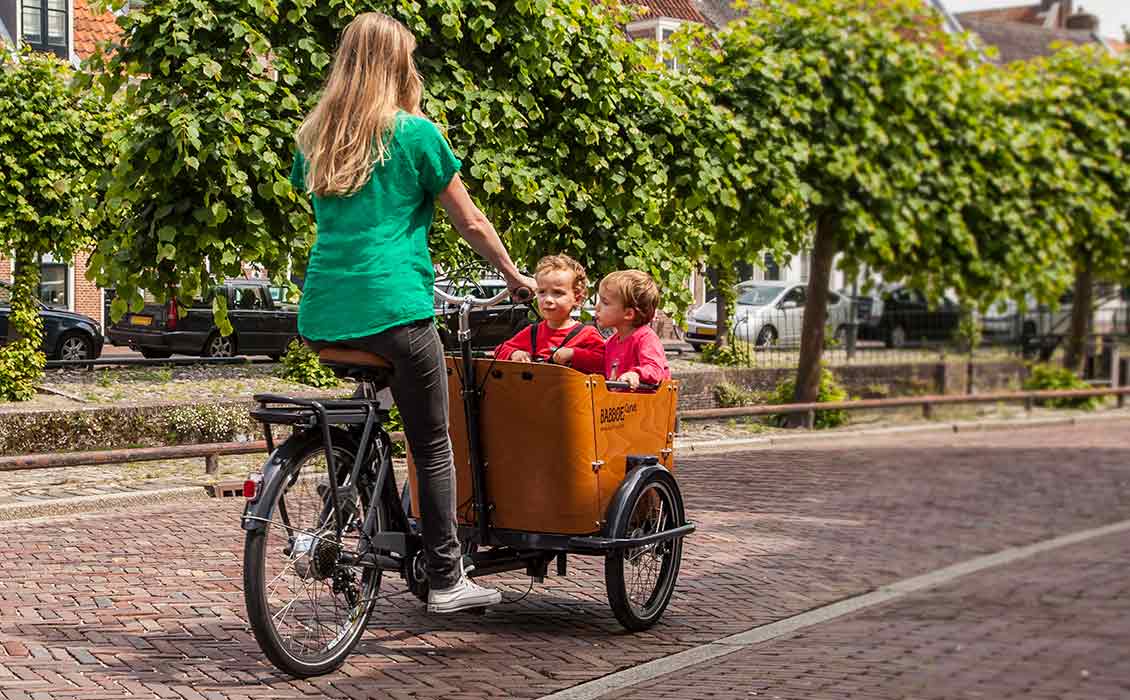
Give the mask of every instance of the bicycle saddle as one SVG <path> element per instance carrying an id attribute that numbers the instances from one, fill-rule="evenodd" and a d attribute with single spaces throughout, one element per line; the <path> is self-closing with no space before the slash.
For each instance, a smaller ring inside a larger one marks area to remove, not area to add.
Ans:
<path id="1" fill-rule="evenodd" d="M 351 378 L 361 381 L 369 381 L 382 385 L 386 385 L 393 371 L 393 367 L 388 360 L 378 354 L 341 346 L 330 346 L 318 350 L 318 356 L 320 361 L 338 376 Z"/>

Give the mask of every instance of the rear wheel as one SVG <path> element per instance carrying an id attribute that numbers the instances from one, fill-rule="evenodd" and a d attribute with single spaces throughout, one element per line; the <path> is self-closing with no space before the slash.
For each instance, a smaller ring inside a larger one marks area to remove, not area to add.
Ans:
<path id="1" fill-rule="evenodd" d="M 777 330 L 772 326 L 764 326 L 759 332 L 754 343 L 758 347 L 766 347 L 776 345 L 778 338 Z"/>
<path id="2" fill-rule="evenodd" d="M 889 332 L 887 340 L 887 346 L 891 348 L 904 348 L 907 344 L 907 333 L 902 325 L 895 325 Z"/>
<path id="3" fill-rule="evenodd" d="M 285 469 L 288 477 L 274 498 L 271 520 L 262 528 L 247 532 L 244 556 L 245 601 L 252 630 L 263 652 L 277 668 L 300 678 L 323 674 L 339 667 L 361 638 L 376 600 L 381 581 L 381 569 L 350 563 L 362 552 L 362 524 L 370 507 L 370 485 L 365 479 L 353 490 L 347 482 L 356 450 L 342 434 L 340 444 L 335 439 L 334 462 L 341 476 L 338 488 L 345 528 L 341 534 L 336 529 L 324 446 L 317 441 L 300 450 Z M 389 522 L 379 503 L 376 514 L 376 531 L 383 531 Z"/>
<path id="4" fill-rule="evenodd" d="M 204 349 L 204 356 L 209 357 L 231 357 L 235 355 L 235 340 L 234 335 L 224 336 L 217 331 L 212 333 L 206 342 Z"/>
<path id="5" fill-rule="evenodd" d="M 682 537 L 665 541 L 612 552 L 605 557 L 605 579 L 611 609 L 622 625 L 630 631 L 645 631 L 658 621 L 671 599 L 681 563 Z M 667 471 L 655 471 L 635 485 L 628 500 L 629 506 L 618 517 L 612 528 L 614 538 L 642 537 L 677 527 L 685 523 L 682 497 L 673 476 Z"/>

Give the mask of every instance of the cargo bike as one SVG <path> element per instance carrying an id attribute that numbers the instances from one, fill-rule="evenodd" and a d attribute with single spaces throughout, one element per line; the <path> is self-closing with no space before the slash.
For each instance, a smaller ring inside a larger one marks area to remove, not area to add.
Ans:
<path id="1" fill-rule="evenodd" d="M 629 631 L 645 630 L 657 622 L 671 599 L 681 563 L 683 537 L 693 532 L 673 470 L 673 443 L 678 382 L 667 381 L 646 391 L 626 392 L 627 386 L 560 366 L 476 359 L 471 352 L 470 312 L 476 307 L 489 307 L 507 297 L 506 291 L 488 299 L 454 296 L 436 292 L 459 308 L 459 355 L 446 358 L 452 408 L 450 429 L 456 461 L 459 538 L 464 548 L 464 567 L 471 577 L 521 570 L 540 583 L 554 564 L 557 575 L 566 575 L 568 555 L 602 556 L 609 604 L 618 621 Z M 397 491 L 392 460 L 394 444 L 385 427 L 390 413 L 376 396 L 389 380 L 391 368 L 381 357 L 339 346 L 321 350 L 319 358 L 339 375 L 359 382 L 355 399 L 312 400 L 276 395 L 256 395 L 252 416 L 264 424 L 270 455 L 260 473 L 252 474 L 245 485 L 244 592 L 249 621 L 261 649 L 279 669 L 301 678 L 326 673 L 340 665 L 359 641 L 378 599 L 383 574 L 399 573 L 413 594 L 425 601 L 428 595 L 413 468 L 402 491 Z M 275 446 L 270 426 L 292 426 L 291 436 Z"/>

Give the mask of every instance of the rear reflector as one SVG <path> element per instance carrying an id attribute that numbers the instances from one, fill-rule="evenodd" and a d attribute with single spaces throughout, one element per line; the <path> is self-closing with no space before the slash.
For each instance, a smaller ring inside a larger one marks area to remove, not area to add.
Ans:
<path id="1" fill-rule="evenodd" d="M 250 501 L 254 501 L 258 498 L 259 492 L 259 488 L 262 478 L 261 474 L 253 473 L 245 481 L 243 487 L 243 495 L 246 500 Z"/>

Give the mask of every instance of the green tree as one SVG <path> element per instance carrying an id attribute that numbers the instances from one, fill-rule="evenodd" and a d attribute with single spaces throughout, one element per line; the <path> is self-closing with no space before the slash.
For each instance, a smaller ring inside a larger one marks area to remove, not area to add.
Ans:
<path id="1" fill-rule="evenodd" d="M 865 265 L 889 280 L 902 279 L 935 295 L 949 288 L 963 297 L 986 300 L 1033 282 L 1028 275 L 1054 254 L 1056 234 L 1065 224 L 1033 199 L 1029 193 L 1043 176 L 1028 167 L 1050 156 L 1047 136 L 995 107 L 1008 96 L 993 97 L 1001 89 L 996 72 L 982 65 L 957 41 L 946 36 L 918 2 L 907 0 L 875 3 L 858 0 L 768 0 L 725 29 L 699 62 L 718 98 L 749 121 L 742 152 L 775 173 L 771 190 L 761 186 L 745 193 L 737 223 L 749 235 L 795 250 L 808 239 L 813 251 L 796 386 L 797 401 L 815 401 L 819 387 L 832 259 L 841 252 L 849 275 Z M 1054 275 L 1042 274 L 1034 281 L 1042 296 L 1057 283 Z"/>
<path id="2" fill-rule="evenodd" d="M 41 323 L 36 302 L 39 279 L 39 257 L 45 253 L 68 260 L 78 250 L 91 244 L 99 230 L 91 214 L 100 192 L 98 178 L 106 167 L 106 153 L 102 141 L 114 118 L 112 111 L 92 95 L 72 91 L 75 75 L 69 66 L 51 54 L 26 52 L 0 54 L 0 250 L 14 251 L 14 280 L 8 342 L 0 351 L 0 400 L 25 400 L 33 396 L 44 366 Z"/>
<path id="3" fill-rule="evenodd" d="M 238 272 L 240 262 L 259 262 L 277 275 L 313 241 L 309 201 L 291 190 L 287 178 L 298 121 L 314 103 L 341 28 L 359 11 L 382 10 L 404 22 L 418 37 L 417 61 L 425 79 L 424 112 L 443 126 L 464 162 L 462 174 L 480 205 L 504 235 L 515 256 L 529 264 L 546 251 L 574 253 L 597 276 L 617 267 L 639 267 L 654 273 L 667 293 L 686 303 L 685 280 L 692 262 L 701 255 L 714 214 L 708 204 L 734 188 L 720 152 L 700 137 L 698 120 L 715 120 L 708 95 L 694 79 L 659 69 L 652 49 L 629 41 L 621 29 L 628 16 L 615 5 L 571 0 L 430 0 L 420 3 L 283 0 L 214 0 L 209 3 L 155 0 L 120 18 L 125 42 L 94 60 L 103 89 L 111 93 L 126 85 L 126 105 L 137 117 L 123 139 L 106 214 L 121 221 L 118 234 L 101 242 L 92 263 L 100 283 L 117 285 L 120 300 L 114 314 L 141 303 L 140 291 L 194 295 L 211 279 Z M 455 257 L 461 248 L 450 243 L 436 247 Z"/>
<path id="4" fill-rule="evenodd" d="M 1059 134 L 1061 153 L 1073 168 L 1056 201 L 1069 224 L 1070 246 L 1065 260 L 1074 274 L 1074 290 L 1064 363 L 1065 367 L 1077 372 L 1082 368 L 1087 333 L 1094 306 L 1093 291 L 1096 280 L 1130 282 L 1130 64 L 1093 47 L 1065 46 L 1049 57 L 1013 68 L 1024 95 L 1017 108 L 1024 117 L 1044 124 Z"/>

